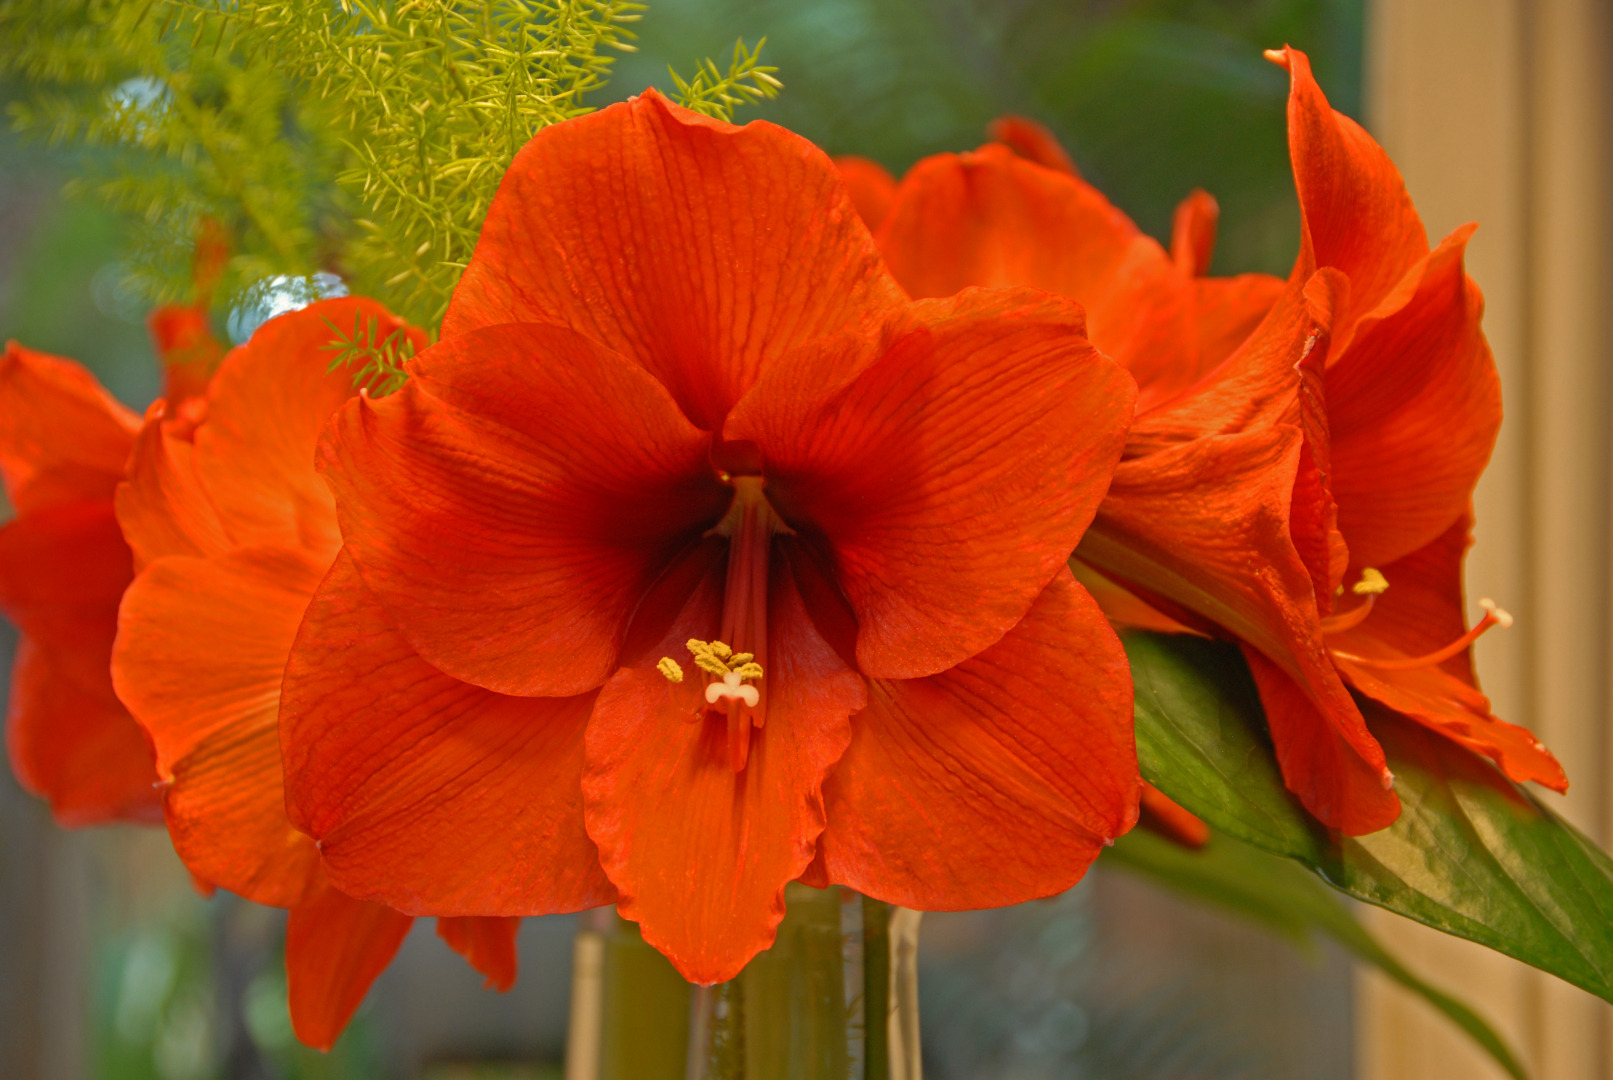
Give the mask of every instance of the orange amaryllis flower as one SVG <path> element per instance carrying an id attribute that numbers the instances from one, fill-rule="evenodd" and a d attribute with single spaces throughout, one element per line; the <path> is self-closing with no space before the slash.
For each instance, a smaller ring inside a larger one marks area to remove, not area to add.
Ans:
<path id="1" fill-rule="evenodd" d="M 1384 759 L 1347 688 L 1372 697 L 1494 759 L 1510 777 L 1565 788 L 1561 767 L 1527 732 L 1497 720 L 1473 681 L 1467 645 L 1504 612 L 1465 632 L 1460 580 L 1470 494 L 1489 453 L 1501 415 L 1494 367 L 1478 327 L 1481 302 L 1460 261 L 1468 227 L 1431 252 L 1398 175 L 1383 153 L 1355 124 L 1329 109 L 1300 52 L 1275 54 L 1293 73 L 1289 131 L 1304 224 L 1302 252 L 1287 284 L 1263 276 L 1205 279 L 1214 233 L 1214 201 L 1197 192 L 1179 208 L 1170 255 L 1067 170 L 1040 168 L 996 148 L 920 162 L 903 182 L 878 236 L 897 277 L 917 295 L 941 295 L 969 284 L 1033 283 L 1090 305 L 1093 342 L 1125 364 L 1139 380 L 1139 412 L 1113 486 L 1078 554 L 1188 626 L 1221 628 L 1240 638 L 1260 686 L 1285 780 L 1319 819 L 1352 834 L 1383 828 L 1399 815 Z M 1172 620 L 1156 610 L 1147 621 L 1169 626 Z"/>
<path id="2" fill-rule="evenodd" d="M 163 785 L 163 809 L 177 852 L 197 877 L 261 903 L 290 908 L 286 955 L 292 1017 L 300 1039 L 314 1046 L 329 1047 L 398 947 L 413 918 L 383 906 L 354 900 L 328 885 L 314 841 L 296 831 L 285 816 L 277 718 L 281 674 L 304 609 L 341 546 L 331 496 L 313 466 L 321 426 L 355 392 L 347 370 L 330 371 L 335 330 L 359 329 L 381 341 L 403 328 L 373 301 L 341 298 L 272 320 L 222 363 L 195 423 L 168 426 L 158 405 L 142 430 L 116 508 L 140 572 L 123 599 L 111 670 L 119 695 L 151 739 Z M 514 920 L 493 920 L 493 927 L 447 927 L 443 936 L 506 988 L 514 976 Z"/>
<path id="3" fill-rule="evenodd" d="M 511 165 L 435 347 L 415 359 L 409 384 L 393 398 L 349 404 L 333 424 L 323 460 L 336 494 L 347 552 L 312 605 L 287 672 L 284 722 L 291 808 L 344 889 L 419 911 L 525 913 L 619 896 L 619 909 L 694 982 L 725 981 L 773 940 L 787 882 L 842 883 L 882 899 L 934 910 L 997 905 L 1062 891 L 1135 819 L 1138 787 L 1124 655 L 1099 609 L 1064 567 L 1118 459 L 1133 396 L 1129 380 L 1084 340 L 1080 310 L 1060 299 L 1004 289 L 911 304 L 889 278 L 830 161 L 803 139 L 763 122 L 737 129 L 646 95 L 541 132 Z"/>
<path id="4" fill-rule="evenodd" d="M 23 788 L 49 799 L 56 820 L 65 825 L 85 825 L 114 820 L 161 820 L 151 749 L 112 689 L 110 660 L 118 603 L 132 576 L 132 559 L 113 512 L 113 493 L 123 474 L 140 422 L 78 364 L 9 344 L 0 363 L 0 471 L 16 517 L 0 529 L 0 608 L 21 631 L 7 716 L 7 745 L 13 770 Z"/>

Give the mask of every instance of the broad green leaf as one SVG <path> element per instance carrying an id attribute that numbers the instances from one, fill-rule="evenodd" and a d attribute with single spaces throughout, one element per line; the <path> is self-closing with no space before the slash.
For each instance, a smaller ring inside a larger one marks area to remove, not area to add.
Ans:
<path id="1" fill-rule="evenodd" d="M 1527 791 L 1507 780 L 1485 760 L 1369 702 L 1362 703 L 1373 733 L 1384 747 L 1404 811 L 1393 827 L 1365 837 L 1339 837 L 1318 826 L 1283 787 L 1249 675 L 1234 647 L 1185 636 L 1138 633 L 1125 637 L 1137 690 L 1137 741 L 1143 775 L 1161 790 L 1218 829 L 1273 853 L 1297 860 L 1349 895 L 1506 953 L 1613 1002 L 1613 860 Z"/>
<path id="2" fill-rule="evenodd" d="M 1266 733 L 1263 713 L 1253 679 L 1236 647 L 1189 636 L 1138 632 L 1123 636 L 1134 677 L 1137 749 L 1143 774 L 1155 785 L 1216 828 L 1271 852 L 1314 864 L 1320 863 L 1329 845 L 1327 833 L 1285 788 Z"/>
<path id="3" fill-rule="evenodd" d="M 1304 945 L 1312 942 L 1315 932 L 1327 935 L 1363 961 L 1372 964 L 1429 1002 L 1464 1030 L 1517 1080 L 1527 1080 L 1525 1070 L 1502 1038 L 1472 1008 L 1417 978 L 1364 929 L 1332 891 L 1297 864 L 1222 834 L 1215 834 L 1204 848 L 1193 851 L 1145 830 L 1132 830 L 1105 853 L 1105 860 L 1151 878 L 1187 897 L 1217 905 Z"/>

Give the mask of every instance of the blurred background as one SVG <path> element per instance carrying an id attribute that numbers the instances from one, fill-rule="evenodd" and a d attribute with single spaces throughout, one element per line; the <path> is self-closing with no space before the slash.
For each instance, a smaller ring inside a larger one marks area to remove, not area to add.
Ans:
<path id="1" fill-rule="evenodd" d="M 622 58 L 598 104 L 670 81 L 665 70 L 761 37 L 786 89 L 778 100 L 743 110 L 738 119 L 766 118 L 807 135 L 831 153 L 867 155 L 899 174 L 923 155 L 978 146 L 991 118 L 1011 111 L 1045 122 L 1064 142 L 1083 173 L 1150 233 L 1167 240 L 1172 207 L 1195 186 L 1215 194 L 1223 211 L 1213 273 L 1287 272 L 1299 240 L 1284 129 L 1285 73 L 1262 59 L 1260 50 L 1289 42 L 1307 51 L 1335 109 L 1361 117 L 1364 90 L 1398 101 L 1396 75 L 1421 69 L 1416 47 L 1466 27 L 1470 62 L 1447 50 L 1446 78 L 1513 87 L 1532 75 L 1475 61 L 1538 46 L 1516 0 L 1415 0 L 1368 31 L 1362 0 L 651 0 L 636 53 Z M 4 772 L 0 777 L 0 1078 L 204 1080 L 246 1078 L 545 1078 L 561 1076 L 574 918 L 527 919 L 521 935 L 521 980 L 510 995 L 492 994 L 421 922 L 331 1055 L 308 1052 L 291 1038 L 279 952 L 284 915 L 223 896 L 200 898 L 160 832 L 125 827 L 66 833 Z M 1483 1076 L 1484 1065 L 1437 1065 L 1397 1073 L 1380 1045 L 1421 1040 L 1417 1009 L 1372 983 L 1358 1000 L 1379 1041 L 1361 1044 L 1351 964 L 1327 946 L 1307 950 L 1173 897 L 1104 865 L 1065 897 L 1000 911 L 926 916 L 921 956 L 924 1061 L 931 1079 L 1342 1080 L 1355 1076 Z M 82 361 L 123 401 L 142 409 L 161 386 L 137 301 L 121 289 L 119 221 L 96 204 L 59 197 L 73 156 L 0 134 L 0 337 Z M 1461 200 L 1461 145 L 1444 159 L 1425 152 L 1412 191 L 1444 212 L 1480 216 Z M 1424 86 L 1444 106 L 1374 113 L 1409 148 L 1462 107 Z M 1507 992 L 1500 1022 L 1535 1057 L 1546 996 Z M 1504 123 L 1528 124 L 1492 103 L 1465 119 L 1495 143 Z M 1607 1076 L 1608 1026 L 1597 1012 L 1587 1044 L 1604 1048 L 1579 1077 Z M 1529 216 L 1516 191 L 1476 211 Z M 1495 151 L 1514 169 L 1530 143 L 1514 139 Z M 1400 57 L 1364 79 L 1363 52 Z M 0 623 L 0 678 L 15 637 Z M 1411 9 L 1437 10 L 1432 23 L 1409 21 Z M 1541 1 L 1541 11 L 1595 6 Z"/>

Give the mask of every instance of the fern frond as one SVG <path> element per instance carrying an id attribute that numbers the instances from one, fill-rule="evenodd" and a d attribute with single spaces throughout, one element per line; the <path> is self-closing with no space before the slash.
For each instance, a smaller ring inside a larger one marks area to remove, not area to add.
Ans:
<path id="1" fill-rule="evenodd" d="M 403 365 L 414 355 L 415 350 L 406 328 L 400 327 L 384 338 L 379 336 L 379 320 L 373 317 L 366 319 L 361 315 L 356 315 L 352 334 L 347 334 L 327 319 L 326 324 L 336 336 L 336 340 L 323 348 L 335 354 L 327 370 L 332 371 L 344 366 L 350 368 L 353 383 L 374 398 L 384 397 L 402 388 L 408 377 Z"/>
<path id="2" fill-rule="evenodd" d="M 737 41 L 727 74 L 723 74 L 709 57 L 697 66 L 694 77 L 686 80 L 669 66 L 668 70 L 676 88 L 675 97 L 684 107 L 711 117 L 732 122 L 735 107 L 777 97 L 783 85 L 774 75 L 778 68 L 760 64 L 760 53 L 767 40 L 763 36 L 753 49 L 747 49 L 742 38 Z"/>
<path id="3" fill-rule="evenodd" d="M 238 42 L 250 42 L 300 82 L 330 115 L 347 158 L 335 181 L 361 211 L 341 269 L 358 291 L 378 297 L 416 324 L 436 327 L 472 250 L 496 188 L 514 155 L 538 129 L 587 111 L 581 96 L 603 85 L 612 59 L 604 51 L 631 49 L 630 25 L 644 6 L 631 0 L 325 0 L 236 0 L 230 10 Z M 205 0 L 184 0 L 195 11 Z"/>

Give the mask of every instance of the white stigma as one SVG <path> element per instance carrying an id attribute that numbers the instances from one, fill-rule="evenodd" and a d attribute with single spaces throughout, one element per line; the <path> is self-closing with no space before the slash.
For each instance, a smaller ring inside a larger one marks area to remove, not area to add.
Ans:
<path id="1" fill-rule="evenodd" d="M 1514 618 L 1505 610 L 1499 607 L 1491 598 L 1486 597 L 1479 600 L 1479 604 L 1495 621 L 1497 625 L 1503 629 L 1511 628 Z"/>
<path id="2" fill-rule="evenodd" d="M 734 671 L 723 676 L 722 681 L 708 684 L 705 691 L 705 696 L 708 704 L 715 704 L 721 699 L 738 700 L 743 702 L 746 706 L 754 708 L 758 704 L 760 696 L 757 688 L 743 683 L 739 674 Z"/>

